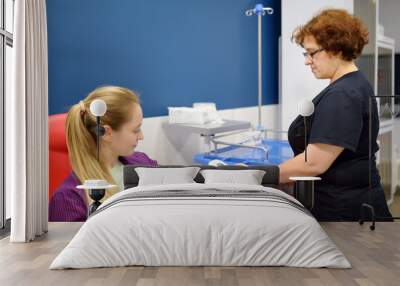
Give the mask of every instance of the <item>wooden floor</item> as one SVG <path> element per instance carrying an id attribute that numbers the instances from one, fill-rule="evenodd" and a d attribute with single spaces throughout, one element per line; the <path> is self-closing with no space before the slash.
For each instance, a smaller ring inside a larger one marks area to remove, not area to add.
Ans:
<path id="1" fill-rule="evenodd" d="M 9 243 L 8 238 L 0 241 L 0 286 L 35 285 L 66 285 L 70 286 L 81 285 L 138 285 L 142 286 L 159 285 L 175 286 L 184 285 L 289 285 L 367 285 L 380 285 L 385 286 L 400 285 L 400 223 L 387 223 L 378 223 L 375 231 L 369 231 L 368 224 L 361 226 L 356 223 L 322 223 L 323 227 L 332 239 L 344 253 L 352 264 L 353 268 L 348 270 L 336 269 L 314 269 L 279 267 L 132 267 L 77 270 L 48 270 L 49 264 L 68 242 L 80 227 L 81 223 L 50 223 L 48 234 L 32 243 L 24 244 Z"/>

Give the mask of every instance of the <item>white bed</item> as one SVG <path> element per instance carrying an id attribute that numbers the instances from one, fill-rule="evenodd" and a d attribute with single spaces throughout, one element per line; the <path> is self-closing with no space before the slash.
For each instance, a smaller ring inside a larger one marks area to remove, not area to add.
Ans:
<path id="1" fill-rule="evenodd" d="M 91 216 L 68 245 L 51 264 L 50 269 L 107 267 L 135 265 L 156 266 L 277 266 L 351 268 L 350 264 L 313 217 L 292 197 L 276 189 L 261 186 L 230 184 L 203 184 L 193 183 L 158 186 L 141 186 L 128 189 L 113 196 L 103 203 L 95 214 Z"/>

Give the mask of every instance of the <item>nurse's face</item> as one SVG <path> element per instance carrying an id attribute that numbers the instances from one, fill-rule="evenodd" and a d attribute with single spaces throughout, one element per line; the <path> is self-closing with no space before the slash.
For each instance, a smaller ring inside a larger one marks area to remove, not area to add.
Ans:
<path id="1" fill-rule="evenodd" d="M 113 130 L 109 129 L 108 136 L 109 134 L 108 146 L 111 150 L 112 153 L 118 156 L 128 156 L 134 153 L 134 151 L 140 140 L 144 139 L 144 137 L 141 128 L 143 117 L 142 110 L 139 104 L 134 104 L 133 110 L 133 114 L 128 122 L 124 123 L 118 130 Z"/>
<path id="2" fill-rule="evenodd" d="M 303 47 L 305 50 L 304 54 L 305 58 L 305 65 L 310 66 L 312 72 L 317 79 L 332 79 L 339 65 L 340 58 L 331 54 L 326 51 L 320 46 L 317 43 L 313 36 L 305 36 L 303 43 Z"/>

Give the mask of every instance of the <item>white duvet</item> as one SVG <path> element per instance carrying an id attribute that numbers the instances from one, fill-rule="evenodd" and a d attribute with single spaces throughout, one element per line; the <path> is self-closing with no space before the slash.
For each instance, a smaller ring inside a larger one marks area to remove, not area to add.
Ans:
<path id="1" fill-rule="evenodd" d="M 251 185 L 213 184 L 181 184 L 173 185 L 137 187 L 126 190 L 111 197 L 100 206 L 98 213 L 89 218 L 72 240 L 50 265 L 50 269 L 106 267 L 135 265 L 156 266 L 278 266 L 350 268 L 350 264 L 314 218 L 299 208 L 279 200 L 248 197 L 198 197 L 144 198 L 129 200 L 121 200 L 121 198 L 147 191 L 189 190 L 203 192 L 207 189 L 215 189 L 219 191 L 261 190 L 274 197 L 278 196 L 287 201 L 299 204 L 295 199 L 276 189 Z"/>

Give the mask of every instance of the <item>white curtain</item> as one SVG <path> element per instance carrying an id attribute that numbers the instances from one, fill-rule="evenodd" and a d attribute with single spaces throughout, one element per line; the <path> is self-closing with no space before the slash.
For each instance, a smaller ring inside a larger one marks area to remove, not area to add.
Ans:
<path id="1" fill-rule="evenodd" d="M 48 80 L 47 37 L 46 5 L 44 0 L 16 0 L 15 4 L 14 27 L 14 55 L 15 63 L 13 77 L 13 94 L 5 99 L 7 108 L 6 115 L 6 187 L 11 189 L 11 231 L 10 242 L 26 242 L 30 241 L 46 232 L 48 227 Z"/>

